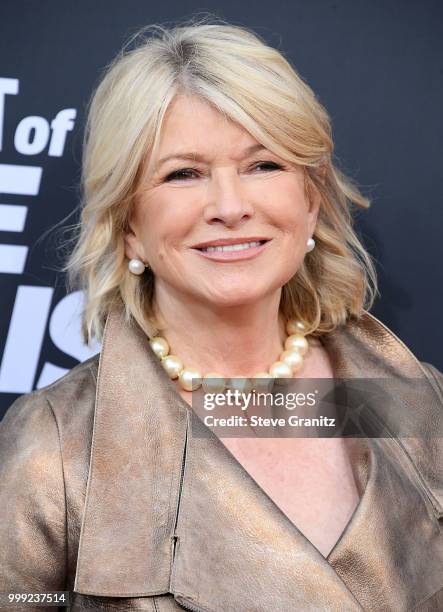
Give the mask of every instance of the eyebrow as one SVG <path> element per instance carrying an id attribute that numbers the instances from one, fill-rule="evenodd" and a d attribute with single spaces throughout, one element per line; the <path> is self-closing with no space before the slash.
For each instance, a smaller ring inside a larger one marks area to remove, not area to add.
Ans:
<path id="1" fill-rule="evenodd" d="M 176 153 L 166 156 L 162 158 L 158 161 L 158 167 L 165 163 L 165 162 L 174 159 L 181 160 L 190 160 L 204 163 L 208 160 L 203 156 L 196 152 L 176 152 Z M 250 146 L 243 150 L 242 157 L 249 156 L 256 152 L 263 150 L 267 150 L 266 147 L 259 143 Z"/>

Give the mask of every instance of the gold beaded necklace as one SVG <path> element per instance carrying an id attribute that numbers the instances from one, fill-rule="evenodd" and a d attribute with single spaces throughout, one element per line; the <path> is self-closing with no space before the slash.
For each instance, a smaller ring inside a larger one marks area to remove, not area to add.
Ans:
<path id="1" fill-rule="evenodd" d="M 171 354 L 169 345 L 165 337 L 157 336 L 151 339 L 149 343 L 153 351 L 160 360 L 163 367 L 171 379 L 178 379 L 180 386 L 186 391 L 194 391 L 201 386 L 205 392 L 211 393 L 222 392 L 227 388 L 238 389 L 243 392 L 248 392 L 254 389 L 258 391 L 268 391 L 275 379 L 290 378 L 304 366 L 304 355 L 308 352 L 309 345 L 304 333 L 306 329 L 305 325 L 300 321 L 291 318 L 286 325 L 288 336 L 285 342 L 285 349 L 281 354 L 278 361 L 274 362 L 267 372 L 259 372 L 251 378 L 239 377 L 228 379 L 216 372 L 210 372 L 202 376 L 198 369 L 191 367 L 186 367 L 178 356 Z"/>

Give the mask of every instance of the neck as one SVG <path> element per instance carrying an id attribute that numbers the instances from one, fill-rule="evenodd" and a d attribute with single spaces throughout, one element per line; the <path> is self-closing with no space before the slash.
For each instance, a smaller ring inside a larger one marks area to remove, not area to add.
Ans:
<path id="1" fill-rule="evenodd" d="M 198 300 L 183 300 L 183 296 L 157 286 L 153 304 L 155 317 L 161 328 L 159 335 L 165 337 L 170 346 L 170 353 L 178 356 L 186 367 L 195 367 L 204 375 L 210 372 L 216 372 L 227 377 L 240 376 L 251 376 L 260 371 L 267 371 L 272 363 L 278 359 L 283 347 L 286 336 L 285 322 L 279 314 L 281 290 L 264 298 L 257 303 L 215 308 Z"/>

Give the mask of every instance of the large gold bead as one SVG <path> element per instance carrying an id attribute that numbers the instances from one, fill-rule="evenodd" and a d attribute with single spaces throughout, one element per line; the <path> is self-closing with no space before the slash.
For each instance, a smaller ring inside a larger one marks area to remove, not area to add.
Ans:
<path id="1" fill-rule="evenodd" d="M 272 376 L 277 379 L 284 378 L 292 378 L 292 370 L 289 365 L 282 361 L 277 361 L 272 364 L 269 371 Z"/>
<path id="2" fill-rule="evenodd" d="M 234 377 L 228 379 L 227 383 L 227 387 L 233 391 L 237 390 L 242 393 L 250 393 L 252 389 L 252 381 L 248 378 L 238 376 Z"/>
<path id="3" fill-rule="evenodd" d="M 267 372 L 260 372 L 255 375 L 251 381 L 254 390 L 259 393 L 267 393 L 271 391 L 273 387 L 275 380 L 273 376 Z"/>
<path id="4" fill-rule="evenodd" d="M 181 371 L 184 367 L 182 362 L 177 356 L 173 355 L 168 355 L 162 359 L 161 363 L 163 367 L 168 374 L 171 379 L 176 379 L 179 375 Z"/>
<path id="5" fill-rule="evenodd" d="M 168 355 L 170 348 L 168 343 L 165 338 L 159 336 L 155 336 L 157 337 L 152 338 L 149 343 L 153 351 L 160 359 Z"/>
<path id="6" fill-rule="evenodd" d="M 200 372 L 196 369 L 191 367 L 187 367 L 182 370 L 179 374 L 178 378 L 181 386 L 184 390 L 189 391 L 193 391 L 197 389 L 201 386 L 202 376 Z"/>
<path id="7" fill-rule="evenodd" d="M 304 323 L 298 320 L 294 319 L 290 319 L 287 323 L 286 328 L 287 333 L 290 335 L 299 333 L 303 334 L 306 330 L 306 327 Z"/>
<path id="8" fill-rule="evenodd" d="M 285 350 L 280 356 L 280 360 L 289 365 L 294 373 L 298 371 L 302 368 L 304 363 L 304 359 L 300 352 L 296 350 Z"/>
<path id="9" fill-rule="evenodd" d="M 297 350 L 301 355 L 305 355 L 308 350 L 309 346 L 307 339 L 303 335 L 299 334 L 293 334 L 287 338 L 285 344 L 285 349 L 290 350 Z"/>
<path id="10" fill-rule="evenodd" d="M 224 391 L 226 384 L 226 380 L 224 376 L 218 373 L 213 372 L 205 375 L 202 381 L 202 387 L 205 393 L 219 393 Z"/>

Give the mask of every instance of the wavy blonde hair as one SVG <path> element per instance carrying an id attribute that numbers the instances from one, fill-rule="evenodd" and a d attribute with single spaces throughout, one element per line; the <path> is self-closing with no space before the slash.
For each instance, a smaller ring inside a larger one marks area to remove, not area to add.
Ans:
<path id="1" fill-rule="evenodd" d="M 159 25 L 147 26 L 137 33 L 108 66 L 90 101 L 84 140 L 82 179 L 82 213 L 75 237 L 76 243 L 64 269 L 68 272 L 69 287 L 83 289 L 85 296 L 82 329 L 85 340 L 102 339 L 105 320 L 114 299 L 123 300 L 127 320 L 134 319 L 150 338 L 158 332 L 152 309 L 155 279 L 149 270 L 139 277 L 128 272 L 124 243 L 131 206 L 137 193 L 142 166 L 148 160 L 148 175 L 158 147 L 162 122 L 169 104 L 178 93 L 197 95 L 231 120 L 241 125 L 263 145 L 289 162 L 303 166 L 307 195 L 316 187 L 321 196 L 321 204 L 314 236 L 317 247 L 307 255 L 294 277 L 282 289 L 280 312 L 286 318 L 297 317 L 307 325 L 307 333 L 318 335 L 330 332 L 352 316 L 359 317 L 370 308 L 377 293 L 377 282 L 373 262 L 354 231 L 350 204 L 366 209 L 370 202 L 332 162 L 333 142 L 329 116 L 312 91 L 278 50 L 269 46 L 256 34 L 246 28 L 207 18 L 197 22 L 193 20 L 169 28 Z"/>

